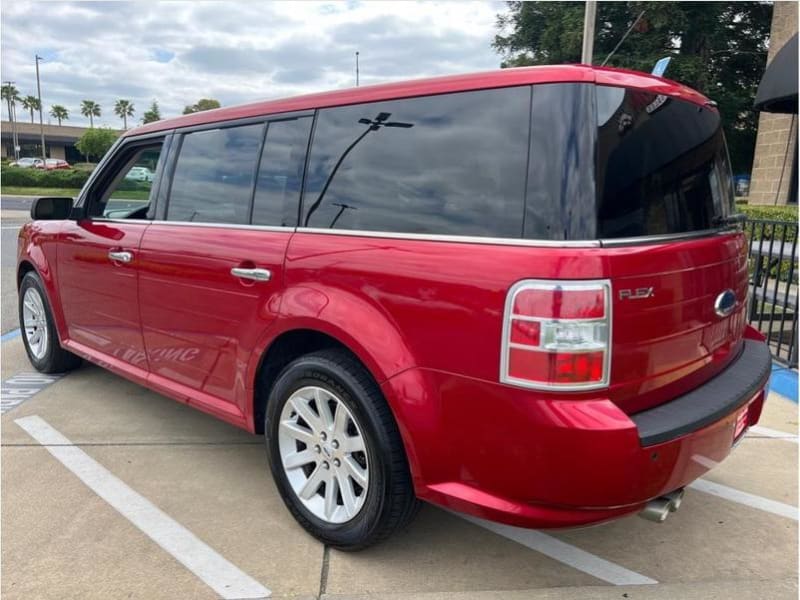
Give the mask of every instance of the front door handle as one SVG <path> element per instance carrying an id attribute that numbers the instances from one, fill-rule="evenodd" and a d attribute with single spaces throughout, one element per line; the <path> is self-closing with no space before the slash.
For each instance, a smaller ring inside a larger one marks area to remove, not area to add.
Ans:
<path id="1" fill-rule="evenodd" d="M 242 279 L 246 279 L 256 281 L 269 281 L 271 278 L 271 271 L 267 269 L 257 268 L 251 268 L 233 267 L 230 272 L 234 276 Z"/>
<path id="2" fill-rule="evenodd" d="M 116 262 L 126 263 L 130 263 L 133 259 L 133 254 L 128 251 L 109 251 L 108 254 L 109 259 Z"/>

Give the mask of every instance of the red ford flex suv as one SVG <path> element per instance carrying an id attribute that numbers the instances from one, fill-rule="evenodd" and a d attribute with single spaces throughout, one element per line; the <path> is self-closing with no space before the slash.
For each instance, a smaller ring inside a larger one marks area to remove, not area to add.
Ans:
<path id="1" fill-rule="evenodd" d="M 76 199 L 41 198 L 19 236 L 19 305 L 24 344 L 33 366 L 46 373 L 74 368 L 82 358 L 247 430 L 264 434 L 272 474 L 289 510 L 309 532 L 335 547 L 356 549 L 377 541 L 412 518 L 419 499 L 487 519 L 533 528 L 579 526 L 638 512 L 659 521 L 677 507 L 684 487 L 722 459 L 762 411 L 771 358 L 762 337 L 745 323 L 747 284 L 746 244 L 733 208 L 730 171 L 719 113 L 706 97 L 673 82 L 637 73 L 576 65 L 516 69 L 346 90 L 222 109 L 156 122 L 125 133 L 103 160 Z M 146 182 L 126 175 L 142 167 L 155 173 Z"/>

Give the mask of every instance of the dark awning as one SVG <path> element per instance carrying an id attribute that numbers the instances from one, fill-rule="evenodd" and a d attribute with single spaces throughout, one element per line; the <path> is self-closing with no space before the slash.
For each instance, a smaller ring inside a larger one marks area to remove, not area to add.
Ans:
<path id="1" fill-rule="evenodd" d="M 798 110 L 798 37 L 796 33 L 774 57 L 768 66 L 760 83 L 755 100 L 754 108 L 761 111 L 777 113 L 788 113 L 797 114 Z"/>

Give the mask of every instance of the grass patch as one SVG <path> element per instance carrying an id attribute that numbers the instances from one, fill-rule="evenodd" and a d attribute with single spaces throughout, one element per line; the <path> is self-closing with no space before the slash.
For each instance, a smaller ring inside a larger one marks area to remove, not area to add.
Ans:
<path id="1" fill-rule="evenodd" d="M 76 197 L 79 193 L 81 189 L 71 188 L 32 187 L 16 186 L 4 185 L 1 192 L 5 195 L 30 196 L 43 196 Z"/>

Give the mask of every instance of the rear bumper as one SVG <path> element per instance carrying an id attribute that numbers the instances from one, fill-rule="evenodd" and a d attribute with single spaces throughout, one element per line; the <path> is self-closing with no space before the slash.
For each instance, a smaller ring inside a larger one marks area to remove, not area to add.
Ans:
<path id="1" fill-rule="evenodd" d="M 668 441 L 698 430 L 719 420 L 747 403 L 755 393 L 765 386 L 771 372 L 771 357 L 767 344 L 754 340 L 745 340 L 743 350 L 737 359 L 732 362 L 725 371 L 694 390 L 669 402 L 636 414 L 631 417 L 637 427 L 642 445 L 648 446 Z"/>
<path id="2" fill-rule="evenodd" d="M 747 427 L 756 423 L 760 415 L 770 370 L 770 358 L 765 343 L 747 339 L 742 354 L 725 371 L 695 390 L 668 403 L 630 417 L 607 399 L 553 400 L 507 386 L 439 372 L 413 369 L 388 380 L 383 386 L 399 421 L 412 468 L 417 495 L 425 500 L 483 518 L 520 526 L 540 528 L 576 526 L 601 522 L 639 511 L 648 500 L 689 484 L 730 454 L 737 418 L 745 410 Z"/>

